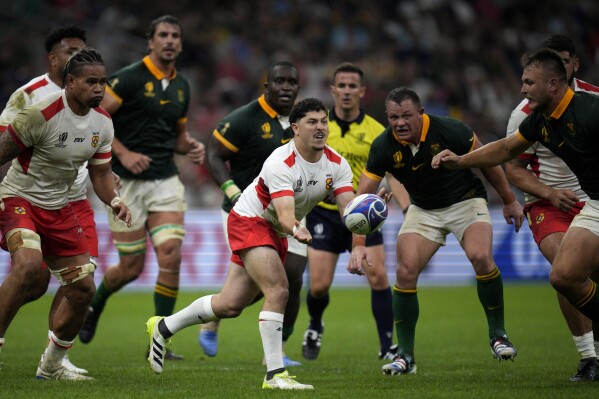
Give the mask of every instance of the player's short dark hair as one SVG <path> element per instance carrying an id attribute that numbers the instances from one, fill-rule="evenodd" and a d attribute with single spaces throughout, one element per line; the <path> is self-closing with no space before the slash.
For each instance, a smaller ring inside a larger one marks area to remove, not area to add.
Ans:
<path id="1" fill-rule="evenodd" d="M 74 25 L 56 29 L 49 33 L 45 40 L 45 49 L 47 53 L 50 53 L 55 45 L 65 38 L 77 38 L 81 40 L 85 43 L 87 43 L 86 31 L 79 27 Z"/>
<path id="2" fill-rule="evenodd" d="M 146 32 L 146 37 L 148 40 L 153 38 L 157 28 L 160 23 L 166 23 L 178 26 L 182 38 L 183 32 L 182 27 L 179 19 L 171 15 L 164 15 L 157 18 L 152 21 Z"/>
<path id="3" fill-rule="evenodd" d="M 567 51 L 571 57 L 576 55 L 576 50 L 574 42 L 568 37 L 564 35 L 553 35 L 548 38 L 542 43 L 541 47 L 551 49 L 560 52 Z"/>
<path id="4" fill-rule="evenodd" d="M 92 65 L 104 65 L 104 62 L 102 58 L 100 53 L 96 50 L 92 48 L 85 48 L 78 51 L 71 55 L 66 63 L 64 68 L 63 79 L 63 85 L 66 84 L 67 75 L 78 76 L 81 71 L 85 66 Z"/>
<path id="5" fill-rule="evenodd" d="M 289 116 L 289 123 L 295 123 L 305 116 L 309 112 L 314 112 L 323 111 L 328 114 L 328 110 L 325 104 L 321 100 L 313 98 L 307 98 L 295 104 Z"/>
<path id="6" fill-rule="evenodd" d="M 386 104 L 391 101 L 399 104 L 406 99 L 411 100 L 414 105 L 418 108 L 422 107 L 421 106 L 420 98 L 415 91 L 409 88 L 405 87 L 400 87 L 392 90 L 388 95 L 385 101 L 385 105 Z"/>
<path id="7" fill-rule="evenodd" d="M 270 65 L 267 70 L 266 78 L 267 82 L 270 82 L 272 77 L 274 74 L 274 69 L 278 67 L 288 67 L 294 69 L 298 71 L 297 67 L 292 63 L 288 61 L 278 61 L 271 64 Z"/>
<path id="8" fill-rule="evenodd" d="M 567 73 L 565 65 L 561 56 L 556 51 L 549 48 L 543 48 L 533 52 L 525 54 L 522 58 L 522 67 L 525 69 L 531 65 L 535 65 L 543 68 L 543 69 L 556 76 L 563 82 L 567 82 Z"/>
<path id="9" fill-rule="evenodd" d="M 340 64 L 334 69 L 333 76 L 333 82 L 335 81 L 335 77 L 336 77 L 338 73 L 344 72 L 349 73 L 357 73 L 360 77 L 360 81 L 363 86 L 365 82 L 364 73 L 362 69 L 356 65 L 349 62 L 345 62 Z"/>

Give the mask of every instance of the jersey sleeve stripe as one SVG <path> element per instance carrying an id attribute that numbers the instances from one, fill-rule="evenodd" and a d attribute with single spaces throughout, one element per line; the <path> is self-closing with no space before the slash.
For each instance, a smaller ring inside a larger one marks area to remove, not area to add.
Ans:
<path id="1" fill-rule="evenodd" d="M 17 133 L 12 126 L 13 125 L 8 125 L 7 130 L 10 135 L 15 143 L 19 148 L 19 149 L 24 150 L 28 147 L 22 142 Z"/>
<path id="2" fill-rule="evenodd" d="M 117 94 L 115 93 L 113 89 L 108 86 L 106 88 L 106 94 L 110 95 L 112 98 L 120 104 L 124 103 L 123 102 L 123 99 Z"/>
<path id="3" fill-rule="evenodd" d="M 227 140 L 222 136 L 219 131 L 215 129 L 213 132 L 213 136 L 219 141 L 227 148 L 232 151 L 236 153 L 240 150 L 234 145 Z"/>
<path id="4" fill-rule="evenodd" d="M 522 142 L 528 144 L 532 144 L 529 140 L 524 137 L 518 129 L 516 132 L 516 134 L 517 138 Z"/>
<path id="5" fill-rule="evenodd" d="M 353 192 L 353 186 L 344 186 L 346 187 L 341 187 L 335 190 L 334 191 L 335 196 L 336 196 L 343 193 L 348 192 Z"/>
<path id="6" fill-rule="evenodd" d="M 282 190 L 284 191 L 275 192 L 270 194 L 271 198 L 278 198 L 288 196 L 294 196 L 294 192 L 291 190 Z"/>
<path id="7" fill-rule="evenodd" d="M 468 153 L 472 152 L 473 151 L 476 144 L 477 140 L 476 134 L 473 133 L 472 140 L 472 145 L 471 145 L 469 150 Z"/>
<path id="8" fill-rule="evenodd" d="M 364 175 L 365 175 L 372 180 L 380 182 L 382 179 L 382 177 L 374 174 L 370 172 L 366 169 L 363 170 Z"/>

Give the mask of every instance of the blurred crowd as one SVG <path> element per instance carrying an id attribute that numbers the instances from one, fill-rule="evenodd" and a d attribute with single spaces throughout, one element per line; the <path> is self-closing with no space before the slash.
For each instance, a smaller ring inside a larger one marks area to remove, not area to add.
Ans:
<path id="1" fill-rule="evenodd" d="M 330 103 L 329 82 L 333 67 L 343 61 L 351 61 L 361 66 L 366 72 L 367 95 L 363 102 L 366 111 L 385 124 L 383 100 L 393 87 L 410 86 L 421 95 L 426 112 L 460 118 L 470 125 L 485 142 L 503 137 L 510 112 L 520 100 L 521 54 L 536 48 L 550 34 L 566 34 L 575 40 L 581 62 L 579 78 L 599 85 L 599 3 L 595 0 L 544 0 L 406 0 L 402 1 L 312 0 L 181 0 L 161 1 L 141 0 L 12 0 L 0 11 L 0 104 L 4 105 L 14 89 L 46 70 L 43 43 L 45 36 L 51 29 L 67 24 L 77 24 L 88 30 L 88 43 L 102 52 L 109 72 L 140 59 L 146 52 L 145 30 L 153 18 L 167 13 L 177 16 L 183 24 L 184 50 L 177 63 L 178 71 L 189 79 L 192 87 L 192 105 L 188 115 L 192 132 L 200 140 L 206 142 L 217 122 L 232 110 L 257 97 L 262 91 L 266 66 L 274 60 L 288 59 L 299 67 L 302 81 L 299 98 L 318 97 Z M 205 169 L 180 160 L 181 174 L 187 188 L 190 207 L 216 207 L 222 198 L 220 191 L 211 181 Z"/>

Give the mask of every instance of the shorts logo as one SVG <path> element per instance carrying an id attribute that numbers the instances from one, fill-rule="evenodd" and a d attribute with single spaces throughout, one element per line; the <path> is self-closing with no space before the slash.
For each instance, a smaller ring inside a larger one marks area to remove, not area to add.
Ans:
<path id="1" fill-rule="evenodd" d="M 329 177 L 329 178 L 326 179 L 325 183 L 325 187 L 327 190 L 331 190 L 333 187 L 333 179 Z"/>
<path id="2" fill-rule="evenodd" d="M 24 215 L 26 214 L 26 210 L 22 207 L 18 206 L 20 207 L 15 207 L 15 213 L 20 215 Z"/>
<path id="3" fill-rule="evenodd" d="M 536 218 L 536 223 L 539 224 L 544 220 L 544 213 L 539 214 Z"/>

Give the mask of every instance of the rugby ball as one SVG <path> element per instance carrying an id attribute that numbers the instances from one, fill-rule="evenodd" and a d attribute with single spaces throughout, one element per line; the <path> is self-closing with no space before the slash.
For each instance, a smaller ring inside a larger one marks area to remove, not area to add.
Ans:
<path id="1" fill-rule="evenodd" d="M 376 231 L 382 226 L 388 215 L 388 209 L 384 200 L 380 197 L 374 194 L 362 194 L 354 198 L 346 207 L 343 214 L 343 221 L 346 227 L 355 234 L 366 235 Z"/>

